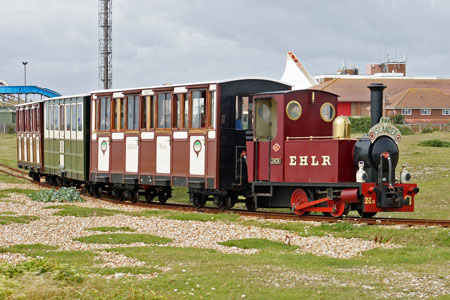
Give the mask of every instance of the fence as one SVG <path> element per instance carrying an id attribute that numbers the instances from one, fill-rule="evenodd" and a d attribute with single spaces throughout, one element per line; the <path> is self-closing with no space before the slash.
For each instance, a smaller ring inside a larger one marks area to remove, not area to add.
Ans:
<path id="1" fill-rule="evenodd" d="M 5 123 L 0 123 L 0 134 L 10 133 L 15 133 L 16 131 L 16 126 L 15 124 Z"/>
<path id="2" fill-rule="evenodd" d="M 398 126 L 404 127 L 408 128 L 414 132 L 421 132 L 424 128 L 428 128 L 435 129 L 445 132 L 449 132 L 450 130 L 450 125 L 448 124 L 403 124 L 401 125 L 395 125 Z"/>

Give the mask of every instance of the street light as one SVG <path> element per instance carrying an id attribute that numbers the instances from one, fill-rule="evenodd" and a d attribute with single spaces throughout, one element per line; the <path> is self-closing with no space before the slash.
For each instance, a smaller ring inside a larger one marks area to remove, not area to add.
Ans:
<path id="1" fill-rule="evenodd" d="M 24 66 L 24 77 L 25 87 L 27 85 L 26 80 L 26 64 L 27 66 L 28 62 L 22 62 L 22 63 Z"/>

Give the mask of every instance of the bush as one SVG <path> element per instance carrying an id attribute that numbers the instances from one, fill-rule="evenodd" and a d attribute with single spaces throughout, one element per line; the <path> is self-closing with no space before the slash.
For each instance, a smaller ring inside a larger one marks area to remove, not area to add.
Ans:
<path id="1" fill-rule="evenodd" d="M 411 129 L 407 127 L 397 126 L 397 127 L 400 131 L 402 135 L 414 135 L 414 133 Z"/>
<path id="2" fill-rule="evenodd" d="M 423 128 L 421 132 L 421 133 L 425 134 L 432 133 L 434 131 L 432 127 L 431 126 L 427 126 Z"/>
<path id="3" fill-rule="evenodd" d="M 39 202 L 84 202 L 85 200 L 81 197 L 79 192 L 73 187 L 68 188 L 64 187 L 59 190 L 55 190 L 53 187 L 51 190 L 42 190 L 34 193 L 30 196 L 31 200 Z"/>
<path id="4" fill-rule="evenodd" d="M 366 133 L 370 130 L 371 126 L 371 121 L 370 117 L 357 117 L 359 118 L 350 117 L 351 125 L 351 132 L 356 133 Z"/>
<path id="5" fill-rule="evenodd" d="M 390 117 L 392 123 L 395 124 L 403 124 L 405 123 L 405 119 L 403 115 L 399 114 L 395 115 L 394 115 Z"/>
<path id="6" fill-rule="evenodd" d="M 13 124 L 7 124 L 6 127 L 6 132 L 9 134 L 14 134 L 15 132 L 15 125 Z"/>
<path id="7" fill-rule="evenodd" d="M 419 146 L 434 147 L 450 147 L 450 142 L 446 142 L 441 140 L 435 139 L 431 140 L 429 140 L 419 143 Z"/>

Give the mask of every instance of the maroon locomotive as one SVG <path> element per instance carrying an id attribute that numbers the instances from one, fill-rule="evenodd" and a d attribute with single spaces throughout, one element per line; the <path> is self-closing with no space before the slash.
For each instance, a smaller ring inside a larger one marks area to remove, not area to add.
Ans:
<path id="1" fill-rule="evenodd" d="M 314 211 L 338 217 L 355 209 L 363 216 L 370 217 L 381 211 L 414 211 L 414 197 L 419 191 L 416 184 L 409 184 L 410 176 L 405 167 L 400 176 L 400 182 L 395 179 L 395 169 L 399 156 L 397 145 L 401 138 L 400 131 L 386 118 L 382 118 L 382 90 L 386 87 L 379 84 L 374 84 L 368 87 L 372 90 L 371 98 L 372 126 L 368 136 L 357 139 L 350 139 L 348 117 L 336 117 L 337 96 L 323 91 L 305 90 L 258 94 L 253 99 L 255 108 L 254 127 L 253 135 L 248 139 L 246 152 L 248 175 L 255 207 L 291 207 L 296 214 L 301 215 Z"/>

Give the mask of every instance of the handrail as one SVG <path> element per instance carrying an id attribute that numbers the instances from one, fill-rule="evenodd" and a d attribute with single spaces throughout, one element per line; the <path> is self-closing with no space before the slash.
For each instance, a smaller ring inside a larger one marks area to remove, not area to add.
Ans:
<path id="1" fill-rule="evenodd" d="M 334 139 L 341 140 L 342 138 L 334 136 L 310 136 L 308 137 L 286 137 L 286 139 L 287 141 L 292 140 L 305 140 L 322 139 L 330 139 L 330 138 Z"/>

